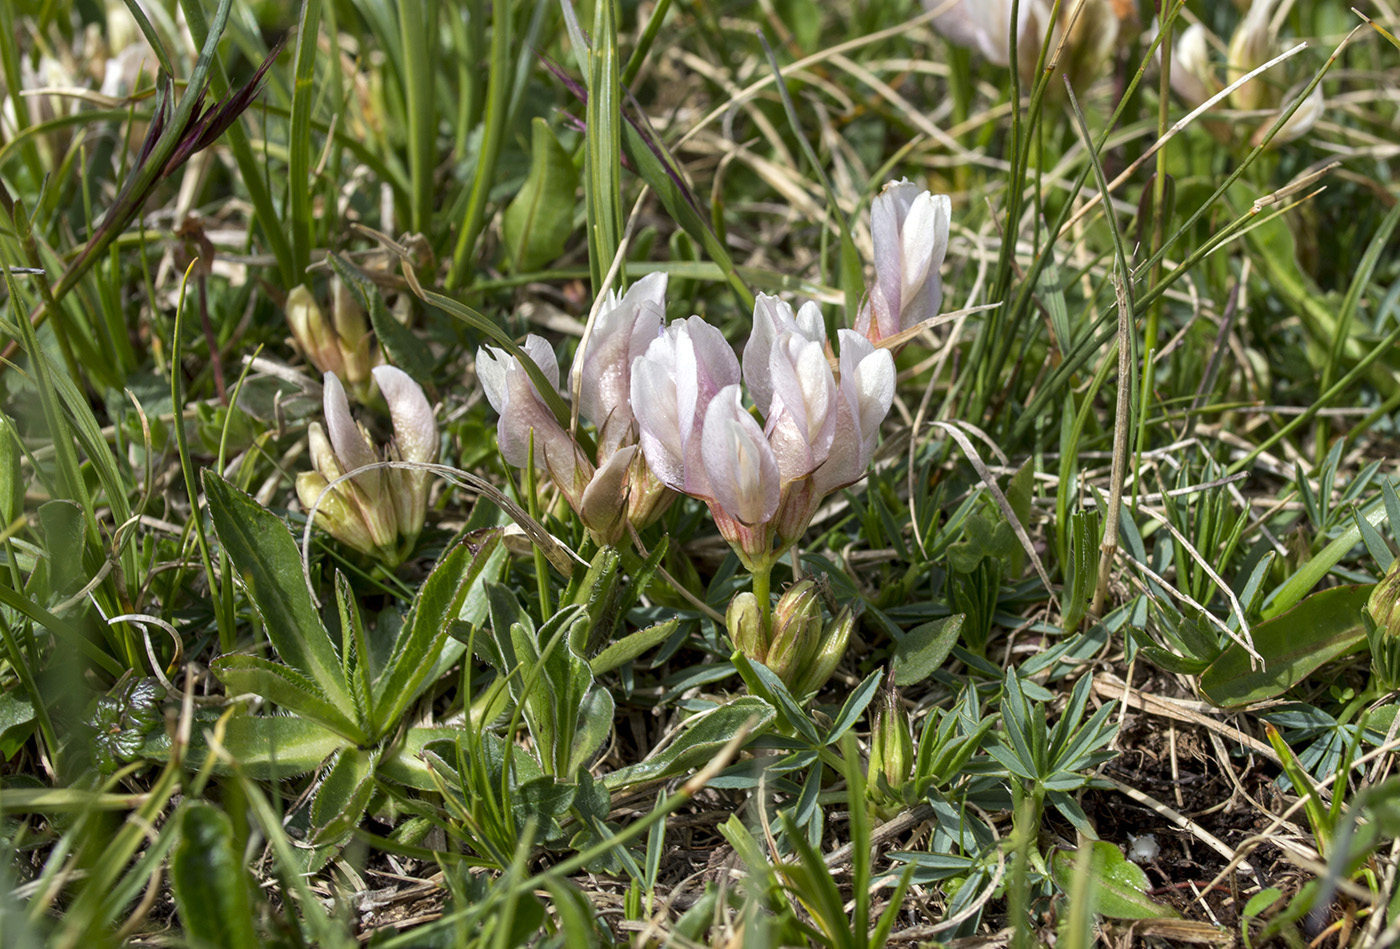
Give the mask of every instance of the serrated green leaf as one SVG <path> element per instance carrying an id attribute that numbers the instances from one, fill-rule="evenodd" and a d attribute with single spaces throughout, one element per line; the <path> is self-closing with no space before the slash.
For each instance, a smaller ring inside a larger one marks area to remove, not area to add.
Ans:
<path id="1" fill-rule="evenodd" d="M 343 710 L 331 702 L 310 678 L 291 668 L 263 658 L 236 654 L 219 657 L 211 665 L 211 669 L 231 694 L 256 694 L 286 710 L 319 722 L 356 742 L 366 741 L 367 737 L 354 719 L 351 710 Z"/>
<path id="2" fill-rule="evenodd" d="M 313 828 L 312 844 L 322 846 L 339 842 L 358 824 L 373 790 L 373 779 L 379 755 L 378 749 L 368 750 L 348 746 L 337 754 L 312 801 L 310 815 Z"/>
<path id="3" fill-rule="evenodd" d="M 611 790 L 634 786 L 687 774 L 708 762 L 732 739 L 739 728 L 752 719 L 754 724 L 751 734 L 759 735 L 777 716 L 771 705 L 756 696 L 745 696 L 712 710 L 699 713 L 687 721 L 675 739 L 658 753 L 638 763 L 603 776 L 602 783 Z"/>
<path id="4" fill-rule="evenodd" d="M 675 618 L 633 633 L 616 641 L 604 649 L 589 662 L 591 670 L 596 677 L 617 668 L 652 648 L 666 641 L 679 625 L 679 618 Z"/>
<path id="5" fill-rule="evenodd" d="M 429 672 L 433 669 L 447 637 L 451 622 L 458 616 L 471 589 L 483 580 L 483 574 L 500 540 L 500 533 L 492 533 L 479 546 L 461 542 L 445 555 L 424 583 L 416 600 L 411 614 L 403 625 L 390 662 L 385 672 L 374 684 L 374 722 L 377 738 L 396 727 L 398 718 L 412 701 L 416 699 Z"/>
<path id="6" fill-rule="evenodd" d="M 343 680 L 340 660 L 305 585 L 296 544 L 284 523 L 246 494 L 238 490 L 213 471 L 206 468 L 202 479 L 216 533 L 261 615 L 268 637 L 282 661 L 313 679 L 327 698 L 340 709 L 354 708 L 346 685 Z"/>
<path id="7" fill-rule="evenodd" d="M 220 744 L 223 750 L 241 772 L 257 780 L 274 780 L 306 774 L 314 770 L 329 756 L 349 744 L 345 737 L 310 719 L 287 716 L 263 716 L 237 715 L 224 723 Z M 191 735 L 189 757 L 192 762 L 202 765 L 209 750 L 207 735 L 215 730 L 214 720 L 198 721 Z M 170 739 L 165 733 L 149 736 L 141 751 L 141 757 L 158 761 L 168 760 L 170 752 Z M 222 755 L 214 759 L 214 773 L 227 774 L 233 773 L 233 765 Z"/>

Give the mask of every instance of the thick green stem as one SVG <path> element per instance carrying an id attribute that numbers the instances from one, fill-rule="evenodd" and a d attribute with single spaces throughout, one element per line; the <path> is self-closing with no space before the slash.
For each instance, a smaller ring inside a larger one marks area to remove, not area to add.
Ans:
<path id="1" fill-rule="evenodd" d="M 771 571 L 773 562 L 771 558 L 764 558 L 753 563 L 751 567 L 752 591 L 759 604 L 762 640 L 766 643 L 770 640 L 772 611 L 770 588 Z"/>

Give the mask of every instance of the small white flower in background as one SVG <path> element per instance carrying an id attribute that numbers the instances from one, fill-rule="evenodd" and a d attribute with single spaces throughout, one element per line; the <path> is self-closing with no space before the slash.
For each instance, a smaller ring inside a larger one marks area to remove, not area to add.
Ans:
<path id="1" fill-rule="evenodd" d="M 367 431 L 352 417 L 343 385 L 335 373 L 325 373 L 323 408 L 326 427 L 313 422 L 307 432 L 314 471 L 299 473 L 296 484 L 299 499 L 307 511 L 316 506 L 316 522 L 344 543 L 397 567 L 408 554 L 422 528 L 426 512 L 427 472 L 369 467 L 385 460 L 430 463 L 436 459 L 438 435 L 432 409 L 418 384 L 395 367 L 379 366 L 373 373 L 389 407 L 394 435 L 384 454 L 377 450 Z M 332 487 L 332 482 L 347 474 L 355 476 Z"/>
<path id="2" fill-rule="evenodd" d="M 951 199 L 946 195 L 935 195 L 906 180 L 887 184 L 872 204 L 871 230 L 874 250 L 875 280 L 857 317 L 855 328 L 874 343 L 895 336 L 937 315 L 942 301 L 941 269 L 947 249 L 951 216 Z"/>
<path id="3" fill-rule="evenodd" d="M 1274 44 L 1274 38 L 1269 28 L 1272 10 L 1277 0 L 1253 0 L 1231 37 L 1228 50 L 1227 77 L 1229 82 L 1234 82 L 1269 59 L 1269 53 Z M 1243 110 L 1253 110 L 1269 107 L 1268 79 L 1258 75 L 1230 94 L 1232 107 Z"/>
<path id="4" fill-rule="evenodd" d="M 1058 20 L 1052 18 L 1054 4 L 1045 0 L 1021 0 L 1017 9 L 1016 50 L 1017 68 L 1023 83 L 1028 87 L 1037 79 L 1035 70 L 1048 31 L 1050 35 L 1048 56 L 1054 56 L 1067 27 L 1070 32 L 1059 62 L 1060 69 L 1069 75 L 1076 89 L 1095 78 L 1111 59 L 1124 19 L 1134 17 L 1131 7 L 1114 0 L 1063 0 Z M 931 26 L 955 45 L 974 50 L 996 66 L 1010 67 L 1012 0 L 923 0 L 925 10 L 940 11 L 934 18 Z M 1058 79 L 1051 79 L 1049 94 L 1058 95 L 1062 87 Z"/>
<path id="5" fill-rule="evenodd" d="M 1195 23 L 1185 28 L 1172 44 L 1170 83 L 1174 93 L 1189 107 L 1196 108 L 1226 87 L 1220 76 L 1232 84 L 1282 50 L 1276 34 L 1269 29 L 1277 0 L 1255 0 L 1248 8 L 1231 36 L 1226 61 L 1217 65 L 1210 62 L 1211 35 L 1203 25 Z M 1299 84 L 1280 95 L 1278 77 L 1258 75 L 1246 82 L 1228 96 L 1229 107 L 1244 111 L 1271 112 L 1247 139 L 1239 123 L 1207 120 L 1203 125 L 1217 138 L 1226 142 L 1234 140 L 1252 147 L 1260 144 L 1281 113 L 1294 102 L 1306 83 Z M 1270 141 L 1272 147 L 1293 141 L 1310 131 L 1324 112 L 1325 102 L 1320 83 L 1299 106 Z"/>
<path id="6" fill-rule="evenodd" d="M 1128 834 L 1129 844 L 1127 856 L 1129 860 L 1135 863 L 1149 863 L 1157 859 L 1160 853 L 1160 847 L 1154 834 L 1149 833 L 1140 836 Z"/>
<path id="7" fill-rule="evenodd" d="M 1197 107 L 1222 89 L 1210 60 L 1210 50 L 1207 30 L 1201 23 L 1193 23 L 1172 41 L 1170 84 L 1172 89 L 1185 103 L 1193 108 Z"/>

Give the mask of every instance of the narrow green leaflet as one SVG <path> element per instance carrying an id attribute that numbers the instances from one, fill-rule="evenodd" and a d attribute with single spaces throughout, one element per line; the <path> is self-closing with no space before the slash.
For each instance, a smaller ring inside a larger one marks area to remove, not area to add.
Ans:
<path id="1" fill-rule="evenodd" d="M 373 787 L 373 779 L 379 755 L 378 751 L 347 747 L 337 754 L 312 802 L 310 816 L 314 831 L 313 843 L 317 845 L 333 844 L 342 840 L 358 823 L 368 803 Z"/>
<path id="2" fill-rule="evenodd" d="M 417 696 L 427 675 L 433 668 L 446 640 L 451 621 L 457 617 L 472 588 L 480 583 L 501 536 L 493 532 L 480 547 L 463 541 L 445 555 L 424 583 L 411 615 L 405 623 L 393 652 L 393 658 L 385 672 L 374 684 L 374 725 L 379 732 L 396 727 L 398 717 Z"/>
<path id="3" fill-rule="evenodd" d="M 690 719 L 676 738 L 658 753 L 639 763 L 605 775 L 602 779 L 603 784 L 611 790 L 638 785 L 686 774 L 706 764 L 732 739 L 739 728 L 753 719 L 753 733 L 760 732 L 777 717 L 771 705 L 757 697 L 750 696 L 739 698 L 715 709 L 698 713 Z"/>
<path id="4" fill-rule="evenodd" d="M 1371 585 L 1337 587 L 1311 595 L 1292 609 L 1252 628 L 1253 644 L 1264 660 L 1263 668 L 1251 669 L 1249 657 L 1241 645 L 1233 644 L 1200 676 L 1200 690 L 1213 702 L 1224 707 L 1238 707 L 1276 697 L 1297 684 L 1325 663 L 1354 651 L 1366 642 L 1361 612 L 1372 589 Z"/>
<path id="5" fill-rule="evenodd" d="M 255 693 L 285 710 L 318 721 L 354 742 L 368 741 L 364 730 L 349 713 L 330 702 L 311 680 L 296 670 L 260 657 L 235 654 L 221 657 L 212 663 L 212 669 L 231 695 Z"/>

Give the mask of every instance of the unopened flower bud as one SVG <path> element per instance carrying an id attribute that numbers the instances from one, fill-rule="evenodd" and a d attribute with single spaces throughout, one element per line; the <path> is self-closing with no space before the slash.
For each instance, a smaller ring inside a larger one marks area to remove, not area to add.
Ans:
<path id="1" fill-rule="evenodd" d="M 831 678 L 845 653 L 850 636 L 855 624 L 855 613 L 846 605 L 823 630 L 815 654 L 809 662 L 802 677 L 797 684 L 798 695 L 817 691 Z"/>
<path id="2" fill-rule="evenodd" d="M 1228 50 L 1228 81 L 1233 82 L 1264 63 L 1268 58 L 1270 46 L 1270 18 L 1276 0 L 1254 0 L 1232 36 Z M 1244 110 L 1253 110 L 1265 107 L 1268 103 L 1269 90 L 1266 82 L 1259 77 L 1254 77 L 1232 93 L 1230 99 L 1233 107 Z"/>
<path id="3" fill-rule="evenodd" d="M 314 508 L 317 524 L 343 543 L 365 554 L 374 555 L 376 548 L 374 540 L 346 495 L 335 489 L 328 490 L 329 483 L 323 475 L 315 471 L 299 473 L 296 479 L 296 491 L 303 508 L 309 512 Z"/>
<path id="4" fill-rule="evenodd" d="M 912 727 L 908 714 L 899 701 L 897 693 L 892 689 L 887 691 L 877 707 L 871 733 L 870 752 L 867 774 L 867 793 L 872 799 L 884 801 L 887 797 L 885 790 L 896 792 L 911 778 L 914 761 L 914 751 Z"/>
<path id="5" fill-rule="evenodd" d="M 331 282 L 332 302 L 332 318 L 344 369 L 345 381 L 354 389 L 361 390 L 369 378 L 372 362 L 371 335 L 365 312 L 349 289 L 340 278 L 336 277 Z"/>
<path id="6" fill-rule="evenodd" d="M 1393 639 L 1400 639 L 1400 599 L 1400 559 L 1396 559 L 1392 564 L 1385 576 L 1376 584 L 1367 602 L 1366 611 L 1379 629 L 1383 631 L 1386 638 Z"/>
<path id="7" fill-rule="evenodd" d="M 730 637 L 736 649 L 747 658 L 762 661 L 766 655 L 767 643 L 762 626 L 762 619 L 758 600 L 752 592 L 741 592 L 731 602 L 726 613 L 726 626 Z"/>
<path id="8" fill-rule="evenodd" d="M 1374 625 L 1368 632 L 1374 688 L 1387 692 L 1400 688 L 1400 608 L 1400 559 L 1397 559 L 1373 590 L 1367 602 L 1366 611 Z"/>
<path id="9" fill-rule="evenodd" d="M 287 321 L 295 342 L 305 358 L 321 371 L 334 373 L 338 376 L 345 374 L 345 367 L 335 330 L 326 319 L 310 290 L 305 285 L 299 285 L 291 290 L 286 299 L 285 310 Z"/>
<path id="10" fill-rule="evenodd" d="M 803 580 L 788 589 L 777 602 L 772 621 L 772 632 L 765 664 L 781 678 L 793 691 L 805 691 L 795 688 L 820 648 L 824 621 L 815 584 L 810 580 Z"/>

